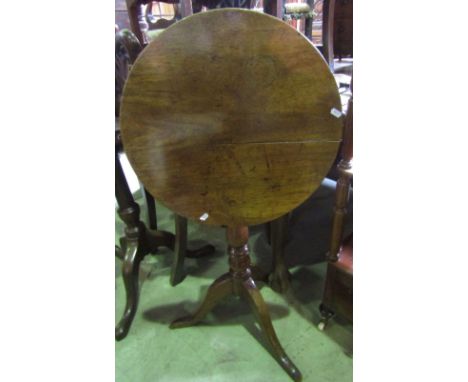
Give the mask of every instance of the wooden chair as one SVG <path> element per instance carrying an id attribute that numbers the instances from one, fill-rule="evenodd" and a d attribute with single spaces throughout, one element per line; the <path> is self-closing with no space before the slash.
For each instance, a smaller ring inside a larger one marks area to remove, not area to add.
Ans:
<path id="1" fill-rule="evenodd" d="M 342 151 L 342 157 L 337 167 L 340 175 L 337 185 L 332 233 L 325 286 L 322 303 L 320 309 L 322 318 L 319 324 L 319 329 L 323 330 L 330 319 L 335 313 L 353 322 L 353 241 L 352 234 L 343 240 L 343 233 L 344 221 L 346 214 L 352 176 L 353 138 L 353 98 L 351 97 L 349 101 L 345 124 L 345 130 Z"/>
<path id="2" fill-rule="evenodd" d="M 123 30 L 116 33 L 116 84 L 116 120 L 115 143 L 115 191 L 118 207 L 119 216 L 125 224 L 125 235 L 120 240 L 120 247 L 115 247 L 115 255 L 123 261 L 122 272 L 127 297 L 126 306 L 122 317 L 115 331 L 116 340 L 122 340 L 127 335 L 136 312 L 139 298 L 139 266 L 144 257 L 149 254 L 157 254 L 158 248 L 164 246 L 174 251 L 174 261 L 171 272 L 170 281 L 173 286 L 181 282 L 184 277 L 184 257 L 196 258 L 213 253 L 215 249 L 212 245 L 207 245 L 197 250 L 187 250 L 187 220 L 179 215 L 175 215 L 175 235 L 165 231 L 157 230 L 156 224 L 156 213 L 153 197 L 144 189 L 148 200 L 153 201 L 152 205 L 147 206 L 148 211 L 150 230 L 140 219 L 140 207 L 135 201 L 129 187 L 120 162 L 120 154 L 124 151 L 120 137 L 120 132 L 117 120 L 119 114 L 121 93 L 128 74 L 129 65 L 133 63 L 141 48 L 137 39 L 128 31 Z"/>
<path id="3" fill-rule="evenodd" d="M 175 320 L 170 328 L 179 328 L 197 324 L 224 298 L 231 295 L 241 296 L 249 302 L 274 357 L 295 382 L 301 379 L 300 372 L 284 351 L 275 333 L 267 307 L 256 285 L 248 247 L 248 226 L 270 221 L 284 215 L 302 202 L 318 187 L 336 155 L 342 136 L 342 123 L 334 111 L 342 107 L 334 79 L 326 64 L 308 40 L 281 21 L 253 11 L 234 9 L 223 9 L 198 14 L 177 23 L 150 43 L 135 64 L 127 82 L 122 100 L 121 119 L 122 137 L 130 163 L 147 189 L 176 213 L 204 224 L 226 226 L 230 270 L 213 283 L 199 308 L 193 315 Z"/>

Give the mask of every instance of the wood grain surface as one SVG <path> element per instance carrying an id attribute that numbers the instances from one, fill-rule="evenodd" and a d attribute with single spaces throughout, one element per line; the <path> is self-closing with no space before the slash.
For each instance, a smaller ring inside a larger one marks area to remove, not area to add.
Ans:
<path id="1" fill-rule="evenodd" d="M 139 178 L 151 193 L 178 214 L 196 220 L 208 215 L 204 223 L 234 226 L 257 224 L 277 218 L 300 204 L 318 187 L 334 161 L 342 135 L 342 120 L 330 114 L 332 108 L 341 110 L 340 99 L 335 81 L 322 57 L 309 41 L 285 23 L 271 16 L 252 11 L 236 9 L 222 9 L 197 14 L 184 19 L 166 30 L 146 47 L 135 63 L 125 86 L 121 108 L 121 130 L 126 153 Z"/>

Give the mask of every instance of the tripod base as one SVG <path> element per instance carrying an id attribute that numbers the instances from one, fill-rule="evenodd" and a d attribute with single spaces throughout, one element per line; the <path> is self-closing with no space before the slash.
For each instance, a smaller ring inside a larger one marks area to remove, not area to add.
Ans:
<path id="1" fill-rule="evenodd" d="M 156 230 L 154 231 L 147 229 L 144 224 L 139 219 L 139 207 L 135 204 L 131 207 L 119 212 L 122 219 L 127 224 L 125 237 L 121 238 L 120 243 L 121 249 L 116 248 L 116 256 L 123 260 L 122 267 L 122 274 L 126 292 L 126 304 L 123 315 L 115 329 L 115 339 L 119 341 L 125 338 L 129 331 L 137 309 L 139 297 L 139 274 L 140 264 L 146 255 L 156 253 L 159 247 L 166 247 L 174 251 L 175 257 L 170 279 L 171 285 L 176 285 L 182 281 L 184 277 L 183 265 L 185 257 L 197 258 L 203 256 L 213 253 L 215 249 L 212 245 L 207 245 L 195 250 L 189 250 L 186 248 L 187 244 L 187 224 L 186 219 L 176 215 L 176 235 L 165 231 Z"/>
<path id="2" fill-rule="evenodd" d="M 171 323 L 170 328 L 175 329 L 196 325 L 225 297 L 229 295 L 235 295 L 240 296 L 248 301 L 250 306 L 260 325 L 262 332 L 271 348 L 276 359 L 283 368 L 294 381 L 301 381 L 302 377 L 301 373 L 287 355 L 281 345 L 275 333 L 267 306 L 251 275 L 250 262 L 247 243 L 248 232 L 247 227 L 242 227 L 233 229 L 228 227 L 229 255 L 230 271 L 217 279 L 210 287 L 205 298 L 198 309 L 193 315 L 180 318 Z M 233 240 L 241 238 L 239 236 L 244 236 L 243 240 Z M 237 234 L 232 232 L 236 230 Z M 244 244 L 238 244 L 244 242 Z"/>

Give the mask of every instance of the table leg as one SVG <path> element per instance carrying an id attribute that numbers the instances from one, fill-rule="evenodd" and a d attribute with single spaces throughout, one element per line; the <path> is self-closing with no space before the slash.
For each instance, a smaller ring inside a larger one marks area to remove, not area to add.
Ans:
<path id="1" fill-rule="evenodd" d="M 287 355 L 281 345 L 275 333 L 267 306 L 264 301 L 252 278 L 251 265 L 247 243 L 248 239 L 248 227 L 238 227 L 234 228 L 228 227 L 227 229 L 229 260 L 230 270 L 215 281 L 210 287 L 206 296 L 197 311 L 193 315 L 177 319 L 170 326 L 172 329 L 181 328 L 194 325 L 201 321 L 223 298 L 229 295 L 236 295 L 241 296 L 248 300 L 252 309 L 260 324 L 260 327 L 272 350 L 274 355 L 279 363 L 292 379 L 297 382 L 302 379 L 301 373 Z"/>
<path id="2" fill-rule="evenodd" d="M 290 287 L 290 280 L 291 276 L 285 264 L 284 257 L 289 216 L 288 213 L 271 222 L 271 243 L 273 259 L 273 270 L 269 277 L 269 283 L 271 288 L 278 293 L 285 293 Z"/>

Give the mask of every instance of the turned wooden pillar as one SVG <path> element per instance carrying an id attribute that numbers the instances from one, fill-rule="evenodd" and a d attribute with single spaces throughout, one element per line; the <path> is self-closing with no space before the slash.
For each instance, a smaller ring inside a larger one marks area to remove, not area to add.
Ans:
<path id="1" fill-rule="evenodd" d="M 251 276 L 250 265 L 251 265 L 250 260 L 248 246 L 248 237 L 249 235 L 247 226 L 239 226 L 237 227 L 227 227 L 226 233 L 228 245 L 229 263 L 229 270 L 234 278 L 243 279 L 247 278 Z"/>
<path id="2" fill-rule="evenodd" d="M 342 149 L 341 153 L 342 157 L 338 165 L 339 178 L 337 182 L 332 230 L 332 233 L 328 258 L 329 261 L 334 262 L 338 260 L 341 245 L 343 237 L 344 222 L 347 212 L 347 207 L 352 176 L 353 141 L 353 98 L 352 95 L 348 103 L 348 109 L 344 125 L 344 136 Z"/>

